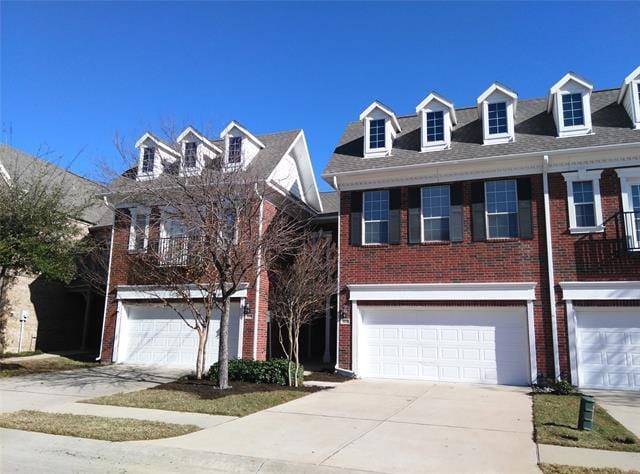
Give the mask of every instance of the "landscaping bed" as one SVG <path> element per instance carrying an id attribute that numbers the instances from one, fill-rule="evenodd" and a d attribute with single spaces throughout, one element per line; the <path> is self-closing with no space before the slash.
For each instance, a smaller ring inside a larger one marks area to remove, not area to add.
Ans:
<path id="1" fill-rule="evenodd" d="M 591 468 L 575 466 L 548 464 L 540 464 L 539 467 L 544 474 L 640 474 L 640 471 L 626 471 L 614 468 Z"/>
<path id="2" fill-rule="evenodd" d="M 98 363 L 91 361 L 84 361 L 76 360 L 64 357 L 49 357 L 22 361 L 4 362 L 0 361 L 0 378 L 35 374 L 93 367 Z"/>
<path id="3" fill-rule="evenodd" d="M 0 415 L 0 427 L 5 428 L 84 438 L 112 441 L 124 441 L 147 440 L 180 436 L 200 430 L 198 426 L 176 424 L 153 421 L 119 418 L 41 412 L 37 411 L 22 410 L 17 412 L 9 413 Z"/>
<path id="4" fill-rule="evenodd" d="M 577 424 L 580 400 L 580 395 L 560 395 L 544 393 L 535 393 L 533 397 L 533 416 L 536 440 L 538 443 L 574 447 L 633 452 L 640 452 L 640 440 L 597 404 L 595 410 L 593 431 L 581 431 L 577 429 Z"/>
<path id="5" fill-rule="evenodd" d="M 12 358 L 17 357 L 26 357 L 36 355 L 40 355 L 44 353 L 40 350 L 36 350 L 34 351 L 10 352 L 5 352 L 1 354 L 0 355 L 0 359 Z"/>
<path id="6" fill-rule="evenodd" d="M 152 388 L 133 392 L 115 394 L 82 401 L 92 404 L 110 405 L 208 414 L 212 415 L 243 416 L 294 400 L 321 389 L 315 387 L 306 387 L 296 388 L 278 385 L 260 384 L 236 381 L 231 383 L 232 388 L 222 391 L 217 388 L 215 382 L 210 380 L 194 380 L 182 379 L 178 381 L 161 385 Z"/>

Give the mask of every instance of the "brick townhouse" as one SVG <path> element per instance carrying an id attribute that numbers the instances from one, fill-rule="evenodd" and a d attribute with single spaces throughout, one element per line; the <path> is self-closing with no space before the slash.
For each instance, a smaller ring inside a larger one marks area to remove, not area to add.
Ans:
<path id="1" fill-rule="evenodd" d="M 255 135 L 237 122 L 231 122 L 215 140 L 188 126 L 173 144 L 165 142 L 146 132 L 135 145 L 139 155 L 138 166 L 121 177 L 112 189 L 134 185 L 136 181 L 154 179 L 171 169 L 186 173 L 200 172 L 212 163 L 240 166 L 267 183 L 271 191 L 262 205 L 261 221 L 253 224 L 266 228 L 275 214 L 281 211 L 282 196 L 297 203 L 303 215 L 315 219 L 317 227 L 330 235 L 337 213 L 331 198 L 335 193 L 318 193 L 303 130 Z M 187 326 L 173 310 L 160 304 L 156 293 L 149 291 L 139 274 L 133 272 L 131 254 L 144 254 L 150 245 L 158 245 L 158 239 L 149 235 L 158 227 L 149 225 L 162 211 L 158 209 L 148 209 L 143 202 L 121 202 L 117 207 L 114 220 L 101 353 L 101 360 L 107 361 L 191 368 L 195 366 L 197 339 L 195 331 Z M 237 291 L 232 298 L 229 344 L 231 357 L 263 360 L 270 355 L 269 298 L 269 276 L 264 270 L 252 283 Z M 328 307 L 326 313 L 315 326 L 321 340 L 320 357 L 327 354 L 329 363 L 336 352 L 331 349 L 331 340 L 335 341 L 335 312 Z M 217 360 L 220 314 L 216 314 L 207 346 L 207 365 Z M 162 221 L 160 228 L 162 240 L 181 237 L 178 228 Z M 323 205 L 323 197 L 329 200 Z"/>
<path id="2" fill-rule="evenodd" d="M 357 376 L 518 385 L 534 384 L 542 377 L 565 377 L 578 386 L 640 390 L 640 66 L 624 79 L 620 88 L 596 91 L 588 80 L 569 72 L 550 88 L 545 98 L 520 100 L 515 90 L 496 82 L 478 96 L 474 107 L 458 108 L 437 92 L 429 94 L 409 116 L 398 116 L 387 106 L 376 100 L 347 126 L 322 177 L 339 193 L 339 323 L 337 327 L 337 369 Z"/>

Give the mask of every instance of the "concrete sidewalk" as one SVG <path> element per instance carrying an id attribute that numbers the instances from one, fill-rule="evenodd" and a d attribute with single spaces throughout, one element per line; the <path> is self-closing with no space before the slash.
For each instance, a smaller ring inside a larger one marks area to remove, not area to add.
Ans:
<path id="1" fill-rule="evenodd" d="M 618 391 L 596 390 L 591 390 L 587 393 L 594 397 L 599 404 L 612 416 L 629 430 L 640 438 L 640 392 L 634 391 Z"/>
<path id="2" fill-rule="evenodd" d="M 622 470 L 636 470 L 640 469 L 640 453 L 636 453 L 591 449 L 539 444 L 538 449 L 539 462 L 547 464 L 555 464 L 576 466 L 592 468 L 616 468 Z"/>

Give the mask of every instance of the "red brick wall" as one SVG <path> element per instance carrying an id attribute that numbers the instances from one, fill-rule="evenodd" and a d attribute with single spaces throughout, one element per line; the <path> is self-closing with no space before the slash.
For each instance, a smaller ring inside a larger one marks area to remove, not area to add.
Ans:
<path id="1" fill-rule="evenodd" d="M 471 182 L 465 182 L 463 186 L 464 242 L 437 244 L 408 244 L 407 206 L 408 188 L 401 188 L 401 241 L 399 245 L 370 246 L 357 247 L 351 246 L 349 237 L 351 193 L 341 192 L 340 236 L 341 240 L 340 271 L 343 305 L 347 300 L 346 285 L 358 283 L 435 283 L 478 282 L 537 282 L 534 308 L 539 372 L 547 374 L 553 372 L 550 317 L 548 307 L 548 279 L 546 271 L 546 243 L 540 237 L 544 227 L 544 210 L 541 174 L 531 177 L 532 197 L 532 212 L 534 236 L 531 240 L 512 239 L 497 241 L 472 242 L 471 204 Z M 340 368 L 351 369 L 351 326 L 340 324 Z"/>

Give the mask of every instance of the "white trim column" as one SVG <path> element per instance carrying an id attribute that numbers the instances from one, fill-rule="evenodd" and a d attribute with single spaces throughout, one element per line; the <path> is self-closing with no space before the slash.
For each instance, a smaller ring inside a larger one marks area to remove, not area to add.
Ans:
<path id="1" fill-rule="evenodd" d="M 351 371 L 356 374 L 360 373 L 359 372 L 358 367 L 358 361 L 360 357 L 359 350 L 360 352 L 359 336 L 359 332 L 361 324 L 361 314 L 359 310 L 358 304 L 356 300 L 351 300 L 351 319 L 352 343 L 351 352 L 352 350 L 351 359 L 352 357 Z"/>
<path id="2" fill-rule="evenodd" d="M 325 309 L 324 346 L 323 363 L 329 363 L 331 358 L 331 343 L 330 339 L 331 333 L 331 307 L 330 305 L 331 297 L 327 297 L 326 300 Z"/>
<path id="3" fill-rule="evenodd" d="M 570 372 L 572 384 L 578 386 L 579 382 L 577 365 L 577 320 L 575 308 L 572 300 L 565 300 L 566 312 L 567 327 L 569 356 Z"/>
<path id="4" fill-rule="evenodd" d="M 529 351 L 531 384 L 537 384 L 537 356 L 536 345 L 535 330 L 534 307 L 534 300 L 527 300 L 527 317 L 528 333 Z"/>

